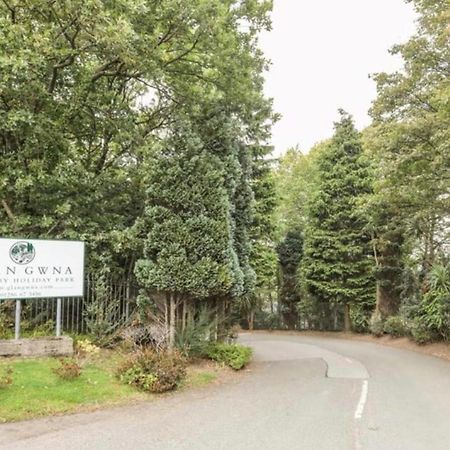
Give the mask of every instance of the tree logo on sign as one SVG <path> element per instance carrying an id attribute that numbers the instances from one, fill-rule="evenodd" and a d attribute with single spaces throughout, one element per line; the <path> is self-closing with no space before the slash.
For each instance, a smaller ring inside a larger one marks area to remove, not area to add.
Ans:
<path id="1" fill-rule="evenodd" d="M 22 241 L 14 244 L 10 249 L 9 255 L 11 259 L 14 263 L 22 265 L 30 263 L 34 259 L 35 255 L 35 250 L 34 245 L 28 242 Z"/>

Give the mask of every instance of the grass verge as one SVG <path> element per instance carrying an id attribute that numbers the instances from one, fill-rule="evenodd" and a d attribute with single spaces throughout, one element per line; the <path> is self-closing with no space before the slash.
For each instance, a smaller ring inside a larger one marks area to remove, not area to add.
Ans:
<path id="1" fill-rule="evenodd" d="M 102 353 L 83 365 L 83 371 L 79 378 L 68 381 L 62 380 L 51 370 L 59 365 L 55 358 L 25 359 L 12 359 L 0 360 L 0 370 L 5 367 L 11 367 L 13 371 L 13 381 L 12 385 L 0 389 L 0 423 L 9 422 L 59 414 L 94 410 L 103 407 L 122 405 L 130 402 L 157 399 L 160 395 L 140 392 L 130 386 L 120 383 L 115 376 L 115 369 L 123 358 L 118 354 L 110 351 Z M 188 376 L 181 386 L 183 390 L 193 388 L 199 388 L 216 381 L 219 369 L 208 366 L 201 366 L 195 365 L 188 368 Z"/>

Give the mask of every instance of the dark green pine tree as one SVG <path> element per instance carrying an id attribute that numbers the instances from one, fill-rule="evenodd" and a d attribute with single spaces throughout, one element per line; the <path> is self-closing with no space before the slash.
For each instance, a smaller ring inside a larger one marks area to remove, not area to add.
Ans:
<path id="1" fill-rule="evenodd" d="M 250 239 L 250 230 L 252 223 L 254 198 L 254 194 L 251 186 L 252 170 L 252 153 L 250 147 L 241 145 L 238 158 L 239 168 L 236 179 L 236 189 L 232 201 L 234 206 L 233 210 L 234 228 L 234 246 L 239 260 L 239 264 L 243 274 L 243 290 L 242 294 L 244 296 L 253 294 L 256 284 L 256 274 L 250 263 L 250 259 L 252 247 Z"/>
<path id="2" fill-rule="evenodd" d="M 166 139 L 161 148 L 153 152 L 153 156 L 148 162 L 146 206 L 142 226 L 145 234 L 144 253 L 145 257 L 137 262 L 135 272 L 139 282 L 149 297 L 162 299 L 164 304 L 161 310 L 171 311 L 165 322 L 169 324 L 170 342 L 173 345 L 175 334 L 175 311 L 180 302 L 213 298 L 221 298 L 231 295 L 241 275 L 237 269 L 238 265 L 234 247 L 230 200 L 227 189 L 224 185 L 225 171 L 224 165 L 219 157 L 204 149 L 204 142 L 192 129 L 190 123 L 183 122 L 176 125 L 170 137 Z"/>
<path id="3" fill-rule="evenodd" d="M 253 329 L 255 314 L 269 303 L 271 312 L 273 312 L 273 295 L 276 285 L 276 279 L 278 264 L 274 240 L 274 224 L 273 213 L 276 203 L 275 190 L 271 167 L 272 161 L 267 158 L 273 148 L 267 146 L 256 145 L 246 148 L 251 151 L 251 174 L 248 169 L 242 172 L 248 175 L 244 178 L 247 196 L 243 196 L 243 201 L 238 202 L 245 214 L 240 213 L 241 219 L 236 221 L 240 226 L 240 236 L 245 238 L 243 248 L 245 257 L 243 261 L 250 264 L 251 270 L 246 269 L 247 273 L 256 274 L 256 283 L 249 277 L 245 278 L 251 282 L 245 283 L 246 289 L 244 295 L 235 302 L 234 314 L 241 319 L 245 318 L 249 329 Z M 249 167 L 249 157 L 247 153 L 246 164 L 242 164 L 242 168 Z M 251 189 L 252 195 L 249 195 Z"/>
<path id="4" fill-rule="evenodd" d="M 255 146 L 253 149 L 253 160 L 252 187 L 255 199 L 253 211 L 253 217 L 250 232 L 252 247 L 250 262 L 256 273 L 256 283 L 255 296 L 262 307 L 268 300 L 272 314 L 274 305 L 273 296 L 277 281 L 278 261 L 275 240 L 275 225 L 274 212 L 277 202 L 273 172 L 273 160 L 269 159 L 272 147 L 264 146 Z"/>
<path id="5" fill-rule="evenodd" d="M 368 166 L 361 157 L 362 151 L 359 132 L 355 129 L 351 116 L 340 110 L 341 118 L 335 125 L 335 133 L 328 147 L 318 158 L 319 184 L 316 194 L 311 200 L 309 206 L 309 221 L 306 232 L 305 243 L 305 259 L 302 265 L 302 277 L 308 292 L 314 300 L 343 305 L 345 312 L 345 329 L 349 331 L 353 323 L 355 329 L 362 329 L 367 321 L 373 308 L 375 296 L 375 283 L 373 273 L 374 263 L 371 250 L 370 237 L 366 231 L 366 220 L 360 206 L 361 198 L 371 191 L 372 182 Z"/>
<path id="6" fill-rule="evenodd" d="M 253 293 L 256 282 L 256 276 L 250 262 L 252 246 L 251 237 L 251 230 L 255 201 L 252 183 L 253 163 L 252 147 L 242 143 L 246 140 L 242 126 L 227 109 L 224 105 L 216 104 L 196 116 L 195 121 L 196 130 L 205 143 L 205 147 L 209 153 L 218 157 L 222 163 L 224 168 L 223 186 L 227 190 L 230 208 L 230 224 L 232 232 L 232 240 L 231 244 L 234 251 L 234 264 L 235 282 L 230 297 L 236 301 Z"/>
<path id="7" fill-rule="evenodd" d="M 298 283 L 298 269 L 303 256 L 303 236 L 299 229 L 289 230 L 284 239 L 277 247 L 278 258 L 280 267 L 280 283 L 279 302 L 282 319 L 289 329 L 296 329 L 298 322 L 298 305 L 300 301 L 300 293 Z"/>

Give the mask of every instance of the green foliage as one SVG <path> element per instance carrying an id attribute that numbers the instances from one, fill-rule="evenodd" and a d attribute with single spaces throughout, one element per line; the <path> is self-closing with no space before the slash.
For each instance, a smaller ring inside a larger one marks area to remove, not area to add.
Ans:
<path id="1" fill-rule="evenodd" d="M 298 285 L 297 272 L 303 256 L 303 237 L 302 233 L 299 229 L 295 229 L 288 232 L 283 241 L 278 245 L 277 249 L 280 268 L 280 288 L 279 301 L 284 322 L 288 328 L 293 329 L 297 327 L 298 315 L 298 304 L 300 300 L 300 294 Z"/>
<path id="2" fill-rule="evenodd" d="M 384 333 L 384 322 L 380 312 L 376 311 L 372 314 L 370 321 L 369 329 L 372 334 L 377 337 L 381 337 Z"/>
<path id="3" fill-rule="evenodd" d="M 433 342 L 437 338 L 436 334 L 432 332 L 420 317 L 416 317 L 410 324 L 410 331 L 412 338 L 416 343 L 421 345 Z"/>
<path id="4" fill-rule="evenodd" d="M 272 307 L 276 289 L 278 264 L 275 240 L 275 230 L 276 226 L 274 212 L 276 205 L 275 181 L 273 171 L 273 161 L 268 158 L 269 147 L 262 146 L 253 149 L 253 164 L 251 178 L 251 184 L 254 195 L 254 200 L 252 210 L 252 219 L 249 228 L 249 235 L 251 243 L 250 256 L 250 264 L 256 275 L 256 283 L 255 288 L 240 298 L 237 305 L 241 317 L 245 316 L 249 329 L 252 326 L 255 314 L 262 313 L 264 309 Z"/>
<path id="5" fill-rule="evenodd" d="M 254 193 L 251 185 L 253 164 L 251 148 L 247 146 L 241 146 L 237 159 L 239 170 L 235 179 L 236 187 L 234 194 L 231 200 L 233 236 L 233 244 L 239 263 L 239 267 L 242 273 L 242 290 L 237 296 L 247 295 L 253 293 L 256 286 L 256 274 L 251 264 L 252 243 L 250 239 L 250 234 L 253 218 Z"/>
<path id="6" fill-rule="evenodd" d="M 212 335 L 217 323 L 210 310 L 203 306 L 200 310 L 197 317 L 192 320 L 187 321 L 184 328 L 179 328 L 176 333 L 175 342 L 175 346 L 182 355 L 186 357 L 201 357 L 205 356 L 211 340 Z"/>
<path id="7" fill-rule="evenodd" d="M 400 316 L 390 316 L 384 321 L 383 331 L 387 334 L 391 335 L 391 336 L 396 338 L 405 336 L 409 335 L 410 331 L 410 326 L 408 322 L 404 318 Z"/>
<path id="8" fill-rule="evenodd" d="M 35 320 L 29 321 L 31 320 L 21 319 L 21 333 L 23 337 L 32 338 L 42 337 L 54 335 L 55 331 L 55 322 L 51 319 L 38 325 L 37 325 Z M 14 314 L 10 304 L 9 304 L 3 309 L 0 303 L 0 339 L 10 339 L 14 338 Z M 3 303 L 9 303 L 8 301 Z"/>
<path id="9" fill-rule="evenodd" d="M 11 367 L 0 367 L 0 390 L 4 389 L 10 386 L 13 382 L 13 368 Z"/>
<path id="10" fill-rule="evenodd" d="M 120 312 L 121 305 L 119 299 L 113 296 L 113 292 L 107 280 L 103 275 L 97 279 L 92 281 L 94 284 L 94 293 L 84 304 L 83 316 L 85 321 L 87 334 L 91 337 L 95 344 L 102 346 L 108 346 L 114 338 L 113 336 L 124 324 L 123 316 Z"/>
<path id="11" fill-rule="evenodd" d="M 450 264 L 445 265 L 435 265 L 431 270 L 428 277 L 428 284 L 429 290 L 423 297 L 419 311 L 419 316 L 422 322 L 427 328 L 431 332 L 437 335 L 442 339 L 450 341 Z"/>
<path id="12" fill-rule="evenodd" d="M 448 224 L 448 212 L 450 208 L 449 186 L 450 156 L 448 145 L 450 138 L 450 120 L 448 70 L 450 55 L 448 35 L 449 6 L 447 0 L 411 0 L 418 14 L 417 31 L 407 42 L 393 47 L 392 52 L 402 57 L 404 62 L 402 70 L 389 74 L 383 73 L 375 75 L 378 94 L 371 111 L 375 123 L 367 135 L 366 147 L 377 162 L 375 217 L 385 217 L 381 222 L 375 220 L 375 231 L 383 241 L 394 244 L 393 248 L 388 248 L 387 266 L 397 270 L 408 258 L 422 284 L 431 268 L 443 255 L 448 254 L 449 231 Z M 388 315 L 398 311 L 398 292 L 388 299 Z M 398 273 L 392 273 L 383 279 L 395 287 L 399 287 Z M 404 240 L 408 247 L 399 250 L 395 245 Z M 397 235 L 390 240 L 386 232 L 394 233 L 397 229 Z M 390 300 L 394 303 L 393 308 L 389 307 Z"/>
<path id="13" fill-rule="evenodd" d="M 216 361 L 227 365 L 235 370 L 239 370 L 243 368 L 251 359 L 252 353 L 252 349 L 248 347 L 238 344 L 218 343 L 214 343 L 208 348 L 207 355 L 209 358 Z"/>
<path id="14" fill-rule="evenodd" d="M 310 200 L 308 212 L 309 216 L 308 225 L 305 231 L 304 258 L 301 271 L 302 281 L 308 293 L 315 299 L 343 305 L 357 305 L 358 312 L 367 311 L 367 319 L 374 303 L 373 261 L 371 257 L 370 238 L 365 231 L 366 221 L 359 208 L 359 200 L 371 191 L 371 177 L 367 163 L 363 160 L 359 133 L 355 129 L 351 117 L 341 112 L 342 117 L 335 127 L 335 133 L 327 148 L 322 151 L 317 160 L 317 168 L 319 175 L 318 191 Z"/>
<path id="15" fill-rule="evenodd" d="M 1 301 L 0 306 L 0 339 L 6 339 L 10 337 L 14 324 L 12 317 L 9 313 L 2 308 L 2 302 Z"/>
<path id="16" fill-rule="evenodd" d="M 80 377 L 82 372 L 82 368 L 78 361 L 74 358 L 63 358 L 59 360 L 59 366 L 52 369 L 57 376 L 63 380 L 70 381 Z"/>
<path id="17" fill-rule="evenodd" d="M 147 178 L 148 184 L 146 209 L 142 227 L 146 237 L 144 252 L 146 258 L 139 261 L 136 266 L 136 276 L 141 285 L 151 292 L 152 290 L 170 293 L 177 293 L 192 298 L 204 298 L 229 294 L 237 284 L 242 283 L 242 274 L 233 244 L 233 237 L 230 219 L 230 200 L 226 189 L 223 184 L 226 173 L 220 158 L 208 152 L 199 137 L 192 129 L 189 123 L 179 123 L 179 128 L 149 162 Z"/>
<path id="18" fill-rule="evenodd" d="M 323 142 L 314 146 L 308 154 L 304 154 L 297 148 L 289 149 L 280 159 L 274 175 L 277 199 L 277 205 L 275 211 L 276 232 L 280 240 L 289 231 L 300 228 L 304 229 L 306 225 L 308 216 L 307 205 L 316 188 L 318 182 L 317 159 L 327 146 L 327 142 Z"/>
<path id="19" fill-rule="evenodd" d="M 142 390 L 152 392 L 154 383 L 158 380 L 154 373 L 146 373 L 142 367 L 137 365 L 134 365 L 124 370 L 120 375 L 120 379 L 123 383 L 137 387 Z"/>
<path id="20" fill-rule="evenodd" d="M 266 138 L 273 117 L 270 102 L 264 98 L 262 73 L 267 64 L 257 46 L 257 33 L 270 27 L 271 1 L 252 2 L 205 0 L 184 0 L 100 2 L 95 0 L 50 3 L 33 0 L 22 4 L 4 1 L 0 5 L 0 153 L 0 235 L 16 235 L 85 239 L 89 247 L 89 265 L 92 270 L 107 266 L 112 273 L 129 274 L 143 249 L 133 224 L 142 214 L 146 184 L 146 155 L 156 148 L 180 110 L 193 115 L 220 101 L 224 110 L 231 111 L 250 142 Z"/>
<path id="21" fill-rule="evenodd" d="M 351 327 L 352 331 L 359 333 L 364 333 L 370 331 L 370 324 L 372 312 L 373 302 L 358 304 L 357 302 L 351 306 L 350 311 Z"/>
<path id="22" fill-rule="evenodd" d="M 181 355 L 175 352 L 156 352 L 150 349 L 145 349 L 131 356 L 118 368 L 117 373 L 118 378 L 124 383 L 134 386 L 141 390 L 159 393 L 169 391 L 175 389 L 186 376 L 186 361 Z"/>
<path id="23" fill-rule="evenodd" d="M 273 312 L 275 313 L 264 311 L 259 311 L 255 314 L 254 325 L 254 329 L 269 330 L 277 330 L 284 329 L 285 326 L 280 318 L 280 314 Z"/>
<path id="24" fill-rule="evenodd" d="M 80 377 L 68 382 L 55 375 L 52 370 L 57 366 L 57 362 L 54 358 L 24 359 L 15 359 L 7 363 L 14 371 L 13 384 L 1 391 L 0 412 L 0 422 L 22 420 L 54 414 L 72 412 L 84 406 L 115 404 L 126 399 L 139 398 L 135 390 L 116 381 L 111 372 L 112 368 L 117 364 L 115 355 L 108 354 L 107 359 L 102 359 L 85 366 Z M 7 366 L 0 361 L 0 372 Z"/>
<path id="25" fill-rule="evenodd" d="M 37 337 L 52 336 L 55 332 L 55 321 L 51 319 L 40 325 L 36 326 L 32 323 L 23 321 L 21 325 L 24 332 L 27 335 L 32 338 Z"/>

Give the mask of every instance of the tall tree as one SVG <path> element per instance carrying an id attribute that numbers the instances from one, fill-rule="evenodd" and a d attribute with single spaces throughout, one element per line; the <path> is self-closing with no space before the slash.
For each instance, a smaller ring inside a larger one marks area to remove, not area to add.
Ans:
<path id="1" fill-rule="evenodd" d="M 289 329 L 293 329 L 297 328 L 298 322 L 298 308 L 300 300 L 300 292 L 298 280 L 298 270 L 303 254 L 303 237 L 300 229 L 295 229 L 287 232 L 283 241 L 277 246 L 277 250 L 280 269 L 279 298 L 278 298 L 282 319 Z"/>
<path id="2" fill-rule="evenodd" d="M 257 34 L 261 29 L 270 27 L 271 1 L 253 2 L 206 0 L 119 1 L 114 2 L 70 0 L 59 2 L 32 0 L 23 2 L 13 1 L 0 2 L 0 176 L 0 234 L 84 239 L 88 242 L 91 268 L 110 267 L 118 271 L 130 271 L 141 250 L 139 239 L 133 233 L 133 223 L 143 212 L 145 185 L 144 154 L 166 136 L 178 111 L 183 110 L 195 114 L 209 103 L 220 100 L 252 137 L 267 130 L 271 115 L 271 104 L 262 94 L 262 73 L 267 63 L 257 47 Z"/>
<path id="3" fill-rule="evenodd" d="M 408 246 L 407 231 L 408 224 L 401 212 L 396 198 L 392 198 L 382 186 L 384 174 L 383 153 L 377 150 L 374 143 L 383 139 L 379 133 L 379 127 L 370 127 L 363 131 L 363 145 L 367 159 L 371 161 L 371 169 L 374 175 L 374 190 L 365 197 L 362 207 L 362 211 L 367 219 L 367 229 L 372 238 L 372 244 L 376 268 L 375 272 L 376 284 L 376 315 L 383 319 L 399 313 L 403 288 L 403 279 L 405 267 L 405 258 Z"/>
<path id="4" fill-rule="evenodd" d="M 374 129 L 369 146 L 372 152 L 379 155 L 380 167 L 376 190 L 390 205 L 391 210 L 396 212 L 399 220 L 404 223 L 407 234 L 417 239 L 416 250 L 421 256 L 421 277 L 423 281 L 436 259 L 450 241 L 448 224 L 450 205 L 450 146 L 449 70 L 450 53 L 448 24 L 450 13 L 448 0 L 411 0 L 418 14 L 418 32 L 405 44 L 393 46 L 392 52 L 401 56 L 405 62 L 402 70 L 391 74 L 382 73 L 375 76 L 379 93 L 371 111 L 374 122 Z"/>
<path id="5" fill-rule="evenodd" d="M 277 199 L 277 203 L 275 212 L 278 238 L 282 239 L 289 230 L 305 227 L 307 215 L 307 206 L 308 200 L 312 194 L 317 180 L 317 174 L 315 168 L 315 160 L 324 144 L 322 143 L 312 148 L 310 152 L 306 154 L 302 153 L 298 148 L 291 148 L 279 159 L 275 174 L 275 180 Z"/>
<path id="6" fill-rule="evenodd" d="M 188 121 L 180 122 L 171 135 L 159 149 L 154 151 L 148 162 L 146 209 L 140 228 L 145 235 L 144 256 L 136 265 L 136 275 L 139 282 L 144 288 L 148 297 L 152 297 L 166 314 L 166 322 L 169 326 L 170 345 L 174 344 L 176 322 L 175 311 L 180 302 L 224 297 L 242 289 L 243 278 L 234 244 L 231 216 L 231 205 L 228 193 L 224 186 L 225 168 L 220 158 L 206 150 L 203 142 L 192 130 Z"/>
<path id="7" fill-rule="evenodd" d="M 350 116 L 341 111 L 341 119 L 335 126 L 335 133 L 328 146 L 322 152 L 317 161 L 319 176 L 318 190 L 310 200 L 309 206 L 308 223 L 305 233 L 305 254 L 301 273 L 308 292 L 316 300 L 345 306 L 345 327 L 348 331 L 351 326 L 351 311 L 354 319 L 369 311 L 374 302 L 373 261 L 371 257 L 370 238 L 365 230 L 365 220 L 359 209 L 359 200 L 371 190 L 371 180 L 367 165 L 361 158 L 362 151 L 360 137 Z"/>
<path id="8" fill-rule="evenodd" d="M 365 132 L 364 145 L 367 153 L 374 162 L 376 173 L 373 194 L 368 200 L 366 209 L 373 235 L 377 266 L 377 312 L 383 318 L 399 312 L 402 291 L 406 294 L 408 303 L 420 297 L 418 286 L 426 284 L 427 276 L 433 265 L 445 252 L 449 242 L 450 178 L 450 113 L 448 97 L 449 87 L 449 65 L 450 55 L 448 23 L 450 8 L 447 0 L 412 0 L 418 15 L 418 28 L 416 33 L 408 42 L 393 47 L 392 52 L 402 57 L 404 62 L 402 70 L 391 74 L 381 73 L 374 76 L 379 94 L 370 111 L 375 123 Z"/>
<path id="9" fill-rule="evenodd" d="M 252 155 L 252 165 L 251 186 L 254 198 L 251 223 L 249 229 L 249 234 L 251 246 L 250 257 L 250 265 L 255 273 L 256 277 L 255 287 L 249 294 L 242 297 L 238 303 L 238 312 L 245 315 L 249 329 L 253 329 L 255 314 L 267 308 L 273 313 L 274 309 L 277 269 L 277 258 L 274 239 L 275 230 L 274 219 L 274 210 L 276 203 L 275 190 L 272 167 L 274 162 L 269 158 L 272 148 L 264 145 L 260 145 L 251 147 Z"/>

